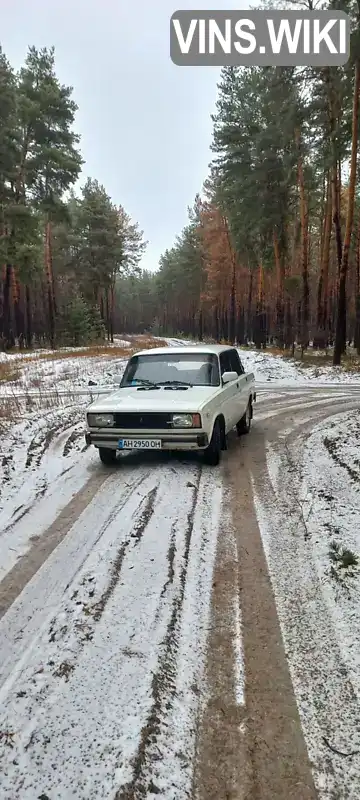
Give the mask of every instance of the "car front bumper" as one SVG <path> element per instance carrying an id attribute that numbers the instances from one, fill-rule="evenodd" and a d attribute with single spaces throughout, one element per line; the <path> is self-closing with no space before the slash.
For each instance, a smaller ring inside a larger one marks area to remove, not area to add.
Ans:
<path id="1" fill-rule="evenodd" d="M 97 447 L 119 450 L 118 443 L 119 439 L 161 439 L 161 449 L 170 451 L 177 450 L 187 451 L 192 450 L 204 450 L 209 444 L 208 436 L 205 432 L 185 431 L 157 431 L 153 430 L 149 431 L 129 430 L 124 431 L 120 430 L 97 430 L 93 429 L 85 432 L 85 440 L 87 445 L 93 445 Z"/>

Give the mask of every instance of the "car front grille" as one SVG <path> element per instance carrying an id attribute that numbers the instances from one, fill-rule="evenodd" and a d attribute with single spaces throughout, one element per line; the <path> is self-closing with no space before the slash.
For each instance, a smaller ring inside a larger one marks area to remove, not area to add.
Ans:
<path id="1" fill-rule="evenodd" d="M 139 413 L 132 412 L 128 413 L 117 413 L 114 415 L 115 419 L 114 425 L 116 428 L 127 429 L 169 429 L 171 426 L 172 418 L 172 414 L 169 413 L 159 412 L 154 413 L 148 412 Z"/>

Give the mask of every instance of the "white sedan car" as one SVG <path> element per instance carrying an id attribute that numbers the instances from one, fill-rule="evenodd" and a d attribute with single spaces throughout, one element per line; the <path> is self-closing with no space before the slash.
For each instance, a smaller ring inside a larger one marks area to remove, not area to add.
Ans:
<path id="1" fill-rule="evenodd" d="M 157 348 L 138 352 L 129 359 L 118 389 L 105 397 L 92 403 L 86 410 L 86 442 L 98 448 L 101 461 L 106 465 L 114 464 L 118 453 L 139 450 L 197 451 L 203 454 L 204 460 L 211 465 L 219 464 L 221 451 L 226 449 L 226 435 L 236 426 L 239 435 L 249 433 L 253 412 L 253 404 L 256 399 L 254 374 L 245 372 L 236 348 L 217 345 L 188 346 Z"/>

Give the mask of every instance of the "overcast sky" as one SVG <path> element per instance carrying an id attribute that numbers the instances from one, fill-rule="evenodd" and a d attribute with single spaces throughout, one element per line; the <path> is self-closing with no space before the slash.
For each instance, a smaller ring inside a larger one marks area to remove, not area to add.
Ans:
<path id="1" fill-rule="evenodd" d="M 74 86 L 74 98 L 79 107 L 75 126 L 81 137 L 81 148 L 85 163 L 81 184 L 88 176 L 99 179 L 115 203 L 121 203 L 142 228 L 150 243 L 142 266 L 156 270 L 160 254 L 171 245 L 185 223 L 187 209 L 202 186 L 211 156 L 209 149 L 212 129 L 210 114 L 214 111 L 219 70 L 212 68 L 186 68 L 173 65 L 169 55 L 169 21 L 172 13 L 179 9 L 241 8 L 251 4 L 205 0 L 184 1 L 173 5 L 163 0 L 85 0 L 0 0 L 1 22 L 1 44 L 14 69 L 21 67 L 29 45 L 55 47 L 57 73 L 61 82 Z"/>

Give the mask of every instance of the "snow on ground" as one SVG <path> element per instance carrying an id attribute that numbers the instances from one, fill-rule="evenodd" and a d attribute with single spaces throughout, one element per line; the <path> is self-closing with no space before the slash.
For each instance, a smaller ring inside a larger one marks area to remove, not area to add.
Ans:
<path id="1" fill-rule="evenodd" d="M 276 599 L 278 613 L 300 715 L 319 796 L 323 800 L 346 796 L 347 800 L 358 800 L 360 781 L 360 623 L 358 614 L 360 587 L 360 411 L 353 411 L 334 416 L 314 429 L 312 433 L 295 435 L 290 425 L 287 433 L 288 439 L 267 446 L 268 477 L 262 476 L 262 484 L 254 482 L 255 505 Z"/>
<path id="2" fill-rule="evenodd" d="M 27 549 L 31 537 L 42 534 L 89 476 L 89 469 L 94 457 L 93 450 L 84 453 L 83 424 L 85 406 L 96 396 L 97 387 L 112 390 L 116 379 L 123 374 L 127 358 L 112 356 L 107 352 L 102 355 L 76 356 L 77 348 L 68 348 L 74 356 L 46 358 L 36 357 L 36 353 L 19 356 L 9 355 L 8 359 L 14 367 L 14 380 L 0 382 L 0 418 L 1 428 L 0 451 L 0 522 L 2 553 L 0 576 L 4 575 Z M 297 363 L 264 352 L 240 350 L 246 370 L 255 372 L 257 382 L 279 385 L 317 385 L 320 380 L 312 367 L 301 370 Z M 358 381 L 358 378 L 328 367 L 325 372 L 328 381 Z M 162 340 L 171 346 L 187 345 L 185 340 L 170 338 Z M 114 347 L 130 346 L 128 339 L 115 337 Z M 138 348 L 143 346 L 144 337 L 138 337 Z M 50 398 L 46 396 L 48 391 L 56 393 Z M 19 391 L 28 396 L 19 398 Z M 69 392 L 68 396 L 62 397 L 61 392 Z M 89 381 L 96 385 L 89 388 Z M 85 392 L 78 397 L 77 391 Z"/>
<path id="3" fill-rule="evenodd" d="M 35 796 L 105 798 L 132 778 L 132 758 L 142 751 L 144 730 L 150 725 L 146 753 L 161 757 L 152 775 L 168 797 L 191 784 L 197 711 L 202 695 L 199 685 L 205 650 L 207 615 L 210 607 L 211 579 L 221 501 L 221 480 L 206 472 L 198 485 L 200 471 L 187 463 L 182 466 L 122 467 L 120 490 L 118 475 L 110 476 L 80 517 L 0 621 L 0 682 L 5 681 L 1 696 L 0 747 L 1 798 L 11 800 L 17 797 L 32 800 Z M 85 450 L 83 414 L 90 397 L 70 396 L 79 385 L 86 389 L 89 379 L 110 387 L 127 361 L 103 356 L 79 357 L 75 358 L 23 360 L 17 384 L 25 391 L 36 382 L 40 387 L 37 397 L 16 397 L 14 390 L 2 402 L 0 517 L 1 545 L 1 581 L 87 481 L 101 470 L 92 448 Z M 46 388 L 68 389 L 67 397 L 46 398 Z M 136 780 L 147 781 L 144 763 Z M 89 710 L 88 698 L 94 699 Z"/>
<path id="4" fill-rule="evenodd" d="M 104 348 L 104 353 L 86 356 L 76 356 L 76 352 L 84 353 L 84 348 L 67 348 L 51 357 L 52 353 L 46 350 L 20 354 L 0 354 L 0 358 L 9 366 L 9 379 L 0 381 L 0 396 L 13 396 L 23 392 L 35 394 L 47 391 L 54 391 L 58 393 L 86 389 L 90 381 L 101 387 L 112 389 L 116 380 L 123 374 L 127 359 L 126 349 L 133 347 L 141 348 L 144 339 L 145 347 L 149 347 L 149 339 L 134 336 L 132 342 L 115 337 L 114 348 L 124 348 L 124 356 L 111 355 L 108 348 Z M 272 383 L 285 386 L 340 384 L 349 383 L 360 385 L 360 372 L 349 372 L 341 367 L 335 368 L 330 365 L 304 366 L 300 362 L 267 352 L 240 348 L 239 352 L 246 371 L 254 373 L 256 382 L 260 384 Z M 175 346 L 191 344 L 202 344 L 174 338 L 166 338 L 162 339 L 158 338 L 154 342 Z M 69 353 L 75 353 L 72 358 Z"/>
<path id="5" fill-rule="evenodd" d="M 90 800 L 113 797 L 117 789 L 121 797 L 159 794 L 174 798 L 190 796 L 198 706 L 202 698 L 201 683 L 204 663 L 214 561 L 221 503 L 221 480 L 211 471 L 200 476 L 199 467 L 162 466 L 122 468 L 123 488 L 119 490 L 118 475 L 112 475 L 38 573 L 27 586 L 0 623 L 1 679 L 6 681 L 0 694 L 0 768 L 3 800 L 32 800 L 40 796 L 58 800 L 83 796 Z M 146 770 L 152 760 L 151 779 Z"/>
<path id="6" fill-rule="evenodd" d="M 246 348 L 240 348 L 239 353 L 246 371 L 255 373 L 255 381 L 260 383 L 271 382 L 281 385 L 305 385 L 314 384 L 321 385 L 330 383 L 334 384 L 351 383 L 360 384 L 360 372 L 349 372 L 341 367 L 333 367 L 332 365 L 304 366 L 298 361 L 262 351 L 250 350 Z"/>
<path id="7" fill-rule="evenodd" d="M 31 414 L 1 437 L 0 533 L 1 552 L 0 581 L 28 549 L 32 541 L 43 534 L 90 477 L 94 452 L 85 446 L 84 435 L 83 406 L 65 405 L 57 409 L 37 412 Z"/>
<path id="8" fill-rule="evenodd" d="M 193 536 L 187 539 L 193 520 L 178 522 L 191 504 L 198 473 L 189 466 L 123 468 L 120 491 L 118 475 L 110 476 L 82 514 L 0 622 L 0 678 L 6 681 L 1 698 L 0 773 L 4 800 L 84 796 L 100 800 L 130 781 L 146 782 L 146 763 L 135 779 L 131 758 L 159 756 L 153 795 L 159 787 L 167 797 L 184 797 L 190 783 L 200 678 L 203 662 L 213 563 L 222 489 L 212 472 L 203 473 L 194 510 Z M 277 599 L 302 720 L 324 800 L 336 796 L 329 793 L 346 784 L 346 770 L 355 773 L 359 766 L 319 745 L 322 733 L 334 741 L 333 719 L 339 721 L 335 744 L 344 752 L 359 749 L 358 734 L 354 726 L 360 695 L 360 624 L 356 617 L 360 585 L 357 563 L 345 567 L 342 562 L 360 555 L 360 460 L 357 454 L 360 420 L 354 413 L 318 429 L 305 441 L 296 514 L 288 512 L 286 533 L 281 509 L 294 499 L 294 484 L 286 460 L 272 454 L 270 491 L 280 496 L 280 513 L 257 506 Z M 84 410 L 91 397 L 70 396 L 78 388 L 87 389 L 90 380 L 109 389 L 124 369 L 127 358 L 105 355 L 78 357 L 75 350 L 71 358 L 23 358 L 15 381 L 0 385 L 3 412 L 0 461 L 0 506 L 1 580 L 31 546 L 32 537 L 41 535 L 91 476 L 95 461 L 94 450 L 83 447 Z M 271 354 L 240 349 L 246 371 L 254 371 L 258 383 L 311 387 L 334 383 L 360 383 L 360 376 L 329 367 L 316 370 Z M 45 389 L 68 390 L 69 396 L 46 400 Z M 305 607 L 304 628 L 297 640 L 296 621 Z M 352 682 L 345 690 L 341 675 L 343 661 Z M 18 391 L 38 390 L 38 397 L 16 398 Z M 333 630 L 341 658 L 334 658 L 332 647 Z M 299 527 L 305 533 L 291 558 Z M 167 339 L 169 345 L 187 344 L 183 340 Z M 316 602 L 316 585 L 320 585 L 321 605 Z M 315 674 L 311 658 L 319 656 Z M 296 602 L 296 591 L 302 592 L 301 603 Z M 17 370 L 19 360 L 9 359 Z"/>
<path id="9" fill-rule="evenodd" d="M 41 535 L 54 520 L 89 477 L 89 469 L 94 456 L 94 450 L 86 450 L 84 436 L 84 415 L 86 407 L 97 395 L 91 395 L 92 387 L 88 387 L 89 380 L 96 382 L 99 386 L 113 388 L 114 375 L 122 374 L 126 363 L 124 359 L 116 359 L 104 365 L 102 358 L 79 358 L 69 359 L 28 361 L 15 390 L 11 385 L 1 386 L 0 411 L 0 515 L 1 555 L 0 579 L 12 568 L 18 557 L 26 552 L 32 537 Z M 20 385 L 26 393 L 34 383 L 39 387 L 35 397 L 29 394 L 21 397 L 17 396 Z M 80 388 L 85 393 L 80 396 L 70 394 Z M 46 389 L 56 392 L 53 396 L 47 398 Z M 62 397 L 61 390 L 69 393 Z"/>
<path id="10" fill-rule="evenodd" d="M 87 348 L 63 348 L 54 354 L 51 350 L 36 350 L 22 354 L 18 352 L 9 354 L 0 353 L 0 361 L 9 366 L 9 379 L 0 381 L 0 396 L 16 396 L 21 392 L 27 392 L 31 394 L 52 391 L 59 393 L 86 389 L 90 380 L 98 386 L 112 389 L 116 380 L 122 376 L 129 356 L 125 353 L 127 349 L 149 347 L 149 339 L 145 337 L 134 337 L 132 342 L 114 337 L 114 344 L 104 347 L 104 352 L 92 356 L 90 347 L 88 356 L 83 355 Z M 187 341 L 174 339 L 154 339 L 154 345 L 159 342 L 173 346 L 186 345 Z M 124 356 L 118 357 L 110 351 L 114 348 L 120 348 L 125 350 Z M 69 353 L 74 354 L 72 358 Z"/>
<path id="11" fill-rule="evenodd" d="M 127 361 L 126 357 L 116 358 L 104 352 L 104 355 L 84 357 L 73 357 L 35 358 L 31 360 L 25 358 L 21 360 L 21 367 L 16 360 L 14 370 L 14 377 L 7 381 L 2 381 L 0 385 L 0 395 L 16 395 L 19 391 L 26 392 L 53 390 L 56 392 L 71 391 L 75 388 L 79 389 L 88 387 L 89 379 L 101 386 L 113 386 L 115 377 L 122 375 Z"/>
<path id="12" fill-rule="evenodd" d="M 86 449 L 84 437 L 84 415 L 86 406 L 95 398 L 97 386 L 112 390 L 115 376 L 120 376 L 124 371 L 126 359 L 103 357 L 79 357 L 75 358 L 26 360 L 16 385 L 2 382 L 0 390 L 0 530 L 1 553 L 0 580 L 13 567 L 19 557 L 27 551 L 33 537 L 40 536 L 90 477 L 91 464 L 94 460 L 94 449 Z M 89 379 L 98 385 L 88 388 Z M 46 396 L 48 389 L 55 393 L 50 397 Z M 81 396 L 75 395 L 78 389 L 84 391 Z M 18 397 L 18 391 L 25 392 L 25 396 Z M 64 391 L 69 394 L 61 396 Z"/>
<path id="13" fill-rule="evenodd" d="M 27 551 L 33 538 L 41 535 L 89 478 L 94 457 L 94 448 L 86 449 L 84 439 L 84 412 L 86 407 L 96 396 L 97 387 L 114 389 L 114 381 L 122 376 L 128 358 L 113 356 L 105 351 L 102 355 L 76 356 L 77 351 L 83 353 L 84 348 L 68 348 L 55 354 L 45 350 L 21 354 L 1 354 L 13 369 L 12 380 L 0 382 L 0 525 L 1 547 L 0 581 L 16 563 L 19 557 Z M 135 342 L 115 337 L 114 347 L 134 348 Z M 138 336 L 137 347 L 148 346 L 148 340 Z M 169 340 L 169 344 L 179 344 L 179 340 Z M 42 358 L 45 353 L 53 357 Z M 89 381 L 96 385 L 89 387 Z M 54 393 L 48 398 L 48 392 Z"/>
<path id="14" fill-rule="evenodd" d="M 360 700 L 360 624 L 359 609 L 360 587 L 360 411 L 337 416 L 318 427 L 306 442 L 302 463 L 303 482 L 300 498 L 309 538 L 323 593 L 337 634 L 338 642 L 358 697 Z"/>

